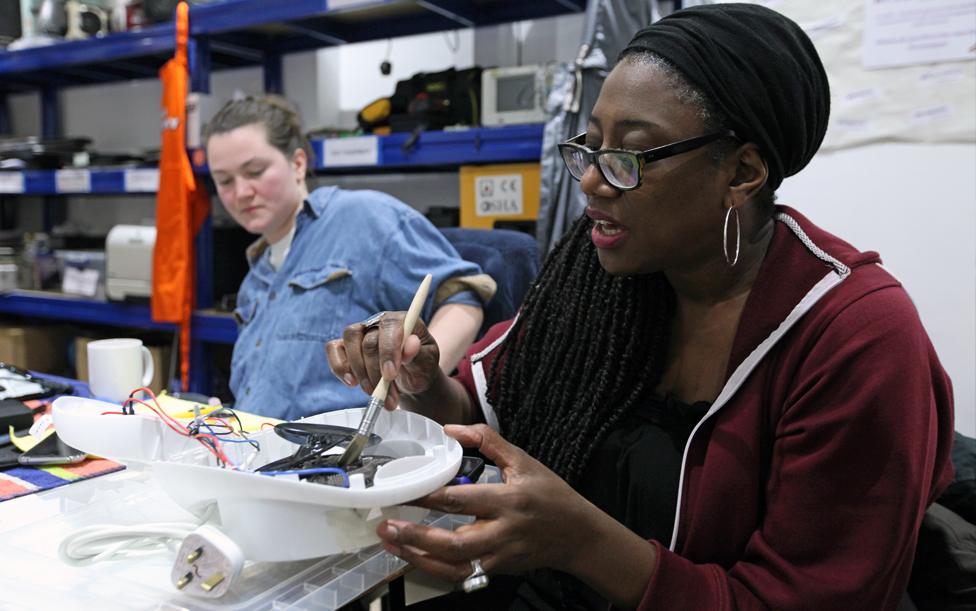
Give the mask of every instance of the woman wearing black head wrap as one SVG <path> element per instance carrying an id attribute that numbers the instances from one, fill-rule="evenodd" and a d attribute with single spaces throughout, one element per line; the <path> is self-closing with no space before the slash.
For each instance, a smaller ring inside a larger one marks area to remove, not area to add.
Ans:
<path id="1" fill-rule="evenodd" d="M 605 608 L 607 603 L 645 609 L 894 609 L 905 590 L 921 515 L 952 474 L 948 456 L 953 428 L 950 384 L 903 288 L 879 266 L 877 253 L 861 252 L 774 200 L 774 188 L 809 162 L 823 138 L 828 116 L 828 82 L 813 46 L 795 22 L 755 5 L 723 4 L 681 10 L 638 33 L 604 83 L 586 132 L 559 147 L 568 168 L 589 198 L 586 213 L 550 254 L 517 319 L 493 328 L 450 379 L 437 371 L 437 347 L 420 322 L 401 353 L 399 326 L 390 325 L 365 337 L 357 326 L 329 348 L 334 373 L 354 376 L 369 390 L 383 374 L 394 381 L 400 405 L 446 422 L 486 424 L 448 429 L 463 445 L 477 448 L 504 470 L 504 485 L 447 487 L 420 501 L 427 507 L 478 516 L 478 520 L 453 532 L 390 520 L 377 529 L 387 549 L 425 570 L 473 588 L 492 580 L 486 591 L 441 603 L 444 608 Z"/>
<path id="2" fill-rule="evenodd" d="M 661 58 L 669 64 L 719 112 L 725 126 L 732 129 L 740 139 L 757 145 L 768 168 L 767 186 L 774 192 L 784 178 L 801 170 L 811 159 L 821 144 L 827 128 L 830 96 L 826 73 L 811 41 L 796 24 L 780 14 L 757 5 L 727 4 L 678 12 L 638 32 L 622 53 L 622 57 L 647 54 Z"/>

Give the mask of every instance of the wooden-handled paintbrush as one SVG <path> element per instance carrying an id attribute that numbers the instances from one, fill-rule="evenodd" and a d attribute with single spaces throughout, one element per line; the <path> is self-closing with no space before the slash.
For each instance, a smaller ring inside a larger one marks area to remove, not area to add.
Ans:
<path id="1" fill-rule="evenodd" d="M 385 379 L 381 378 L 371 395 L 368 405 L 365 410 L 360 424 L 355 435 L 338 461 L 338 466 L 344 468 L 358 460 L 369 439 L 377 419 L 383 408 L 388 391 L 389 382 Z M 429 290 L 432 279 L 431 275 L 427 274 L 419 286 L 409 307 L 404 321 L 403 336 L 403 342 L 410 335 L 418 319 Z"/>

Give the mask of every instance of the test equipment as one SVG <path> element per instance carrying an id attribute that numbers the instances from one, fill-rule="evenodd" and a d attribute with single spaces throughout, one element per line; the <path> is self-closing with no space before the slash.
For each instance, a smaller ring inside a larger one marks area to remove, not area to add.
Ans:
<path id="1" fill-rule="evenodd" d="M 526 65 L 525 66 L 503 67 L 484 69 L 481 74 L 481 92 L 482 96 L 481 115 L 481 124 L 485 126 L 494 126 L 544 122 L 546 118 L 545 101 L 549 87 L 550 75 L 545 65 Z"/>

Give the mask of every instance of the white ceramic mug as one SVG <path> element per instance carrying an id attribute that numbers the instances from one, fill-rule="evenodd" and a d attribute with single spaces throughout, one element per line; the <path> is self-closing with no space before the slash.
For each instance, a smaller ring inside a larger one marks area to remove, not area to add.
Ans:
<path id="1" fill-rule="evenodd" d="M 154 365 L 151 354 L 139 339 L 129 338 L 115 338 L 89 342 L 87 346 L 89 389 L 95 397 L 120 402 L 128 398 L 131 392 L 140 387 L 148 387 L 154 376 Z"/>

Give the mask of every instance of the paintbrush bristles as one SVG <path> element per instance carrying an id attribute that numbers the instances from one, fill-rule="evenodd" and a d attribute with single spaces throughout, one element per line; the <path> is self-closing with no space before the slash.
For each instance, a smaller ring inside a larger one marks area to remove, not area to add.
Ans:
<path id="1" fill-rule="evenodd" d="M 349 443 L 345 451 L 339 459 L 337 464 L 341 468 L 345 468 L 359 458 L 365 448 L 368 437 L 360 434 L 356 434 Z"/>

